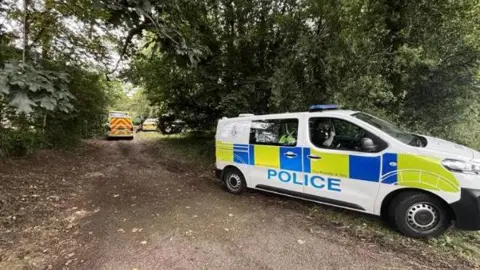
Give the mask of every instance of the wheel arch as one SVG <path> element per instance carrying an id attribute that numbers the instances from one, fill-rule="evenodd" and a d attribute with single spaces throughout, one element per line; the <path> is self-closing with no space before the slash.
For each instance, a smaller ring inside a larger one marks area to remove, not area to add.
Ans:
<path id="1" fill-rule="evenodd" d="M 456 220 L 456 216 L 454 211 L 450 204 L 446 202 L 443 198 L 434 193 L 430 192 L 426 190 L 415 188 L 403 188 L 392 191 L 383 199 L 381 206 L 380 212 L 380 216 L 383 218 L 387 217 L 389 205 L 391 204 L 395 197 L 396 197 L 402 193 L 407 192 L 417 192 L 427 194 L 436 198 L 442 202 L 443 202 L 449 216 L 450 221 L 455 220 Z"/>
<path id="2" fill-rule="evenodd" d="M 237 167 L 233 165 L 228 165 L 223 168 L 221 176 L 221 180 L 224 181 L 224 178 L 225 172 L 232 170 L 238 171 L 242 176 L 245 180 L 246 182 L 247 180 L 245 176 L 241 170 Z"/>

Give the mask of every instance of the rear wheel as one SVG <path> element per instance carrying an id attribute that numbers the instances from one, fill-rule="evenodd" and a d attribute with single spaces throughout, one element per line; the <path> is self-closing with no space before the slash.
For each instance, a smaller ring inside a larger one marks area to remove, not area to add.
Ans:
<path id="1" fill-rule="evenodd" d="M 389 208 L 389 213 L 390 224 L 394 225 L 398 231 L 404 235 L 415 238 L 430 237 L 436 237 L 442 234 L 450 225 L 450 221 L 445 203 L 434 196 L 425 193 L 417 192 L 406 192 L 400 194 L 395 198 L 392 201 Z"/>
<path id="2" fill-rule="evenodd" d="M 246 189 L 246 183 L 243 174 L 237 169 L 235 169 L 231 168 L 226 170 L 223 175 L 223 180 L 225 183 L 227 190 L 231 193 L 235 194 L 239 194 L 243 193 Z"/>

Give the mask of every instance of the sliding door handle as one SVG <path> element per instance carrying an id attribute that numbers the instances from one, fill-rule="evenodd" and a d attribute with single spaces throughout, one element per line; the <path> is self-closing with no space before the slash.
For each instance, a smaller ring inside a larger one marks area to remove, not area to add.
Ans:
<path id="1" fill-rule="evenodd" d="M 284 152 L 284 156 L 286 156 L 288 158 L 294 158 L 298 155 L 296 153 L 289 151 L 285 153 Z"/>

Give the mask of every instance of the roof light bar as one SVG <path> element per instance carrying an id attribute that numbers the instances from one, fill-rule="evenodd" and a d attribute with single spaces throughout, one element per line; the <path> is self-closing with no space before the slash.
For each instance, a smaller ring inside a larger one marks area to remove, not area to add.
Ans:
<path id="1" fill-rule="evenodd" d="M 315 112 L 329 110 L 335 110 L 339 109 L 339 106 L 335 104 L 321 104 L 317 105 L 312 105 L 309 110 L 309 112 Z"/>

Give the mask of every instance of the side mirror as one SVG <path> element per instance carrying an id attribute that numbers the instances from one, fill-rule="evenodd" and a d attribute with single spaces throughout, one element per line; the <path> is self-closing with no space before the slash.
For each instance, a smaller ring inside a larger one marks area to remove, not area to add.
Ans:
<path id="1" fill-rule="evenodd" d="M 365 137 L 363 138 L 362 138 L 360 142 L 361 148 L 363 151 L 368 152 L 373 152 L 377 151 L 377 146 L 373 141 L 371 138 Z"/>

